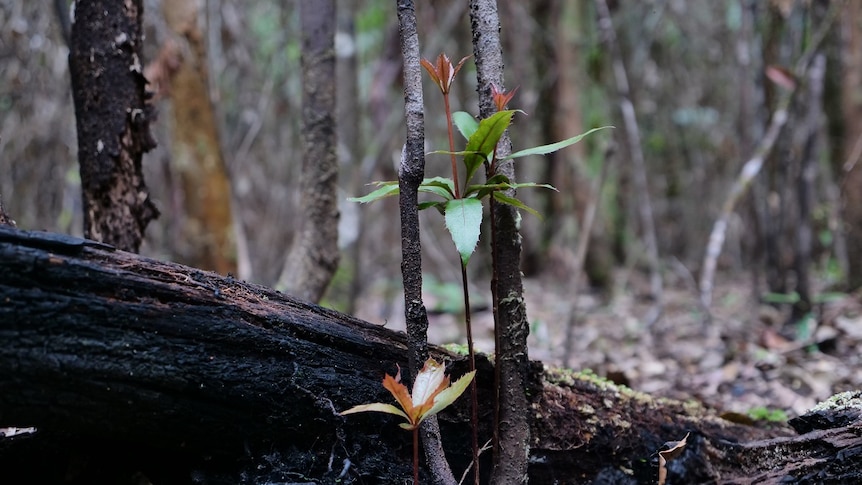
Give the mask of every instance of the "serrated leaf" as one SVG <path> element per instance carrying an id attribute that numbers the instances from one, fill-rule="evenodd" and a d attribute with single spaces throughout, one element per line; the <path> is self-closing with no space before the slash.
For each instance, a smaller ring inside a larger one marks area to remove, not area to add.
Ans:
<path id="1" fill-rule="evenodd" d="M 474 117 L 468 113 L 463 111 L 459 111 L 452 114 L 452 119 L 454 124 L 465 139 L 469 140 L 472 135 L 476 132 L 479 126 L 479 122 Z"/>
<path id="2" fill-rule="evenodd" d="M 508 196 L 496 190 L 493 194 L 494 199 L 500 202 L 526 211 L 532 214 L 541 219 L 544 219 L 539 212 L 532 208 L 527 206 L 522 202 L 518 199 L 513 197 Z"/>
<path id="3" fill-rule="evenodd" d="M 457 199 L 447 202 L 444 215 L 446 226 L 461 257 L 462 264 L 466 266 L 478 242 L 480 233 L 482 217 L 482 203 L 478 199 L 467 198 L 465 199 Z"/>
<path id="4" fill-rule="evenodd" d="M 605 126 L 592 129 L 584 133 L 559 142 L 530 148 L 518 151 L 500 159 L 500 161 L 518 158 L 533 155 L 543 155 L 557 151 L 561 149 L 577 143 L 587 136 L 597 131 L 608 128 L 614 128 L 611 126 Z"/>
<path id="5" fill-rule="evenodd" d="M 397 182 L 391 183 L 376 183 L 383 186 L 364 196 L 347 198 L 349 202 L 368 203 L 391 196 L 398 195 L 399 193 L 399 187 Z"/>
<path id="6" fill-rule="evenodd" d="M 470 181 L 477 170 L 485 161 L 489 154 L 493 153 L 501 137 L 510 124 L 513 116 L 517 110 L 504 110 L 496 113 L 480 121 L 477 130 L 469 137 L 465 152 L 472 152 L 464 155 L 464 161 L 466 168 L 466 182 Z"/>

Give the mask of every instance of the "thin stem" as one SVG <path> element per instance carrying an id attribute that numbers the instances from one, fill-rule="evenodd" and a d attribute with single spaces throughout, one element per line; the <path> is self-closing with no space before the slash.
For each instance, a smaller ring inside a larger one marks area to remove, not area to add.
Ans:
<path id="1" fill-rule="evenodd" d="M 497 250 L 497 236 L 495 219 L 496 213 L 496 204 L 492 193 L 489 199 L 489 203 L 492 263 L 492 278 L 491 282 L 492 300 L 492 311 L 494 323 L 495 354 L 494 369 L 494 417 L 492 455 L 495 464 L 498 451 L 499 439 L 498 425 L 500 416 L 500 404 L 499 385 L 501 378 L 501 372 L 498 352 L 501 347 L 501 329 L 499 323 L 499 308 L 498 285 L 499 280 Z"/>
<path id="2" fill-rule="evenodd" d="M 455 152 L 453 130 L 453 124 L 448 93 L 443 94 L 445 108 L 445 112 L 447 119 L 447 125 L 448 137 L 450 152 Z M 456 156 L 452 153 L 451 158 L 451 165 L 456 199 L 461 199 Z"/>
<path id="3" fill-rule="evenodd" d="M 473 379 L 470 385 L 471 391 L 471 401 L 472 449 L 473 459 L 475 464 L 474 483 L 478 485 L 480 476 L 479 471 L 478 420 L 478 396 L 476 379 Z M 467 278 L 466 265 L 462 263 L 461 270 L 465 311 L 465 318 L 467 335 L 469 362 L 470 370 L 475 371 L 475 356 L 471 323 L 471 312 L 469 298 L 468 280 Z"/>
<path id="4" fill-rule="evenodd" d="M 419 439 L 419 431 L 418 427 L 413 429 L 413 459 L 414 477 L 413 481 L 414 485 L 418 485 L 419 481 L 418 479 L 419 473 L 419 451 L 418 453 L 419 445 L 418 443 Z"/>
<path id="5" fill-rule="evenodd" d="M 496 463 L 499 445 L 500 396 L 499 392 L 501 377 L 501 370 L 498 359 L 501 346 L 501 338 L 502 330 L 499 324 L 499 308 L 498 287 L 499 277 L 498 270 L 496 216 L 496 203 L 492 192 L 489 197 L 490 232 L 491 236 L 492 276 L 491 282 L 492 300 L 492 312 L 494 323 L 495 355 L 494 372 L 494 421 L 492 441 L 492 449 L 493 463 Z M 486 163 L 486 179 L 490 179 L 496 171 L 496 160 L 497 146 L 492 155 L 491 162 Z"/>

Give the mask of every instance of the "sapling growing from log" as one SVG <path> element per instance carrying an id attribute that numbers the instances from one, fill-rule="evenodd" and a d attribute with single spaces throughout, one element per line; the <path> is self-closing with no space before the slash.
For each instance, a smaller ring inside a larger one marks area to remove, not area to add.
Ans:
<path id="1" fill-rule="evenodd" d="M 507 195 L 506 191 L 522 188 L 542 188 L 556 190 L 552 185 L 532 182 L 514 183 L 504 174 L 495 174 L 497 163 L 529 156 L 548 154 L 577 143 L 586 136 L 605 127 L 597 128 L 556 143 L 521 150 L 502 157 L 497 156 L 497 146 L 502 136 L 511 125 L 515 115 L 524 111 L 506 108 L 517 89 L 510 92 L 493 87 L 494 101 L 498 111 L 485 119 L 477 120 L 470 114 L 462 111 L 451 113 L 449 101 L 449 93 L 453 79 L 469 57 L 465 57 L 454 67 L 446 54 L 440 54 L 434 64 L 423 58 L 421 63 L 443 95 L 450 149 L 431 152 L 451 156 L 451 178 L 437 176 L 424 179 L 417 190 L 437 198 L 419 203 L 419 210 L 435 208 L 443 215 L 445 224 L 460 258 L 468 354 L 470 370 L 475 372 L 475 354 L 472 335 L 470 301 L 466 268 L 479 240 L 484 209 L 482 201 L 487 198 L 492 206 L 497 203 L 509 205 L 540 217 L 539 213 L 514 196 Z M 478 405 L 476 383 L 472 382 L 471 389 L 472 458 L 475 466 L 474 483 L 479 484 Z M 364 196 L 349 199 L 355 202 L 367 203 L 399 194 L 398 181 L 373 182 L 379 188 Z M 454 151 L 454 127 L 467 139 L 464 151 Z M 474 176 L 483 165 L 489 177 L 484 183 L 472 183 Z M 462 157 L 465 176 L 462 184 L 459 179 L 457 157 Z M 498 346 L 499 330 L 495 322 L 495 337 Z M 492 267 L 497 267 L 492 254 Z M 491 231 L 494 238 L 494 227 Z"/>

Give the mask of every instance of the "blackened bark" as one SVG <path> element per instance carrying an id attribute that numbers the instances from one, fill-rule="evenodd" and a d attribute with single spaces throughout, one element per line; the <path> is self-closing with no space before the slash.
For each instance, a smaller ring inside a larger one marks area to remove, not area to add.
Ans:
<path id="1" fill-rule="evenodd" d="M 4 206 L 2 200 L 2 196 L 0 196 L 0 225 L 7 225 L 13 227 L 17 226 L 16 225 L 15 221 L 7 214 Z"/>
<path id="2" fill-rule="evenodd" d="M 342 417 L 336 413 L 358 403 L 393 401 L 380 384 L 382 375 L 406 363 L 406 336 L 281 294 L 269 289 L 172 263 L 154 261 L 92 241 L 55 234 L 27 232 L 0 226 L 0 426 L 36 427 L 37 434 L 0 439 L 0 462 L 4 483 L 142 483 L 144 478 L 153 483 L 401 483 L 412 475 L 410 434 L 398 428 L 396 417 L 375 413 Z M 689 446 L 669 470 L 670 483 L 750 483 L 762 476 L 760 483 L 859 483 L 859 451 L 862 447 L 861 393 L 846 393 L 829 408 L 792 423 L 799 436 L 784 428 L 766 430 L 729 422 L 694 404 L 658 399 L 583 375 L 532 366 L 527 380 L 535 400 L 527 415 L 533 436 L 529 474 L 534 483 L 593 483 L 656 484 L 655 453 L 664 442 L 680 439 L 690 432 Z M 462 398 L 440 415 L 447 452 L 455 468 L 462 471 L 469 461 L 469 400 Z M 477 379 L 482 403 L 491 400 L 493 371 L 487 359 L 479 355 Z M 467 371 L 467 361 L 431 346 L 430 355 L 447 362 L 454 378 Z M 424 466 L 419 480 L 426 484 L 430 475 Z M 489 411 L 480 416 L 484 425 L 491 424 Z"/>
<path id="3" fill-rule="evenodd" d="M 340 256 L 337 244 L 338 236 L 337 177 L 338 173 L 336 132 L 335 63 L 334 39 L 336 19 L 335 0 L 304 0 L 300 7 L 303 44 L 302 48 L 303 82 L 302 134 L 303 140 L 302 181 L 302 223 L 280 280 L 288 292 L 303 299 L 316 302 L 322 298 L 337 268 Z"/>
<path id="4" fill-rule="evenodd" d="M 147 224 L 159 215 L 150 198 L 141 171 L 142 154 L 156 146 L 148 128 L 153 114 L 145 99 L 145 82 L 140 55 L 142 44 L 141 18 L 143 13 L 143 0 L 119 2 L 110 0 L 84 0 L 76 3 L 75 20 L 72 26 L 69 62 L 78 133 L 78 151 L 83 195 L 84 231 L 86 237 L 113 245 L 121 249 L 134 252 L 139 249 Z"/>
<path id="5" fill-rule="evenodd" d="M 406 142 L 403 148 L 399 172 L 399 206 L 401 222 L 402 278 L 404 289 L 409 365 L 411 379 L 415 377 L 428 356 L 427 330 L 428 326 L 427 312 L 422 299 L 422 280 L 421 245 L 418 212 L 418 188 L 424 177 L 425 164 L 424 149 L 424 103 L 420 67 L 420 55 L 415 8 L 413 0 L 396 0 L 400 31 L 400 40 L 403 59 L 403 73 L 405 108 Z M 425 456 L 432 470 L 435 483 L 449 485 L 456 483 L 443 451 L 437 419 L 433 417 L 424 422 L 420 429 Z"/>
<path id="6" fill-rule="evenodd" d="M 494 231 L 492 248 L 495 267 L 492 285 L 496 322 L 496 358 L 498 375 L 496 435 L 497 439 L 491 483 L 500 484 L 516 484 L 526 482 L 530 439 L 530 429 L 528 421 L 529 407 L 526 390 L 528 364 L 527 339 L 529 332 L 520 267 L 521 251 L 521 238 L 518 227 L 520 215 L 512 206 L 491 203 Z M 491 85 L 504 90 L 502 48 L 500 38 L 500 24 L 495 0 L 470 0 L 470 13 L 474 53 L 477 69 L 480 117 L 485 118 L 497 112 L 491 94 Z M 501 137 L 496 154 L 500 159 L 511 153 L 511 142 L 507 133 Z M 497 165 L 497 174 L 504 174 L 514 183 L 514 166 L 511 160 Z"/>

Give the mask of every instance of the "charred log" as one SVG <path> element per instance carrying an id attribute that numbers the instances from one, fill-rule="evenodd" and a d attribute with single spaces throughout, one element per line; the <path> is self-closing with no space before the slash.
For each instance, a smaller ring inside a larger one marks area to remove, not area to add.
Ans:
<path id="1" fill-rule="evenodd" d="M 406 365 L 405 335 L 291 298 L 270 289 L 172 263 L 155 261 L 88 240 L 0 227 L 0 427 L 36 427 L 36 433 L 0 438 L 0 470 L 11 483 L 398 483 L 412 476 L 410 435 L 397 427 L 394 417 L 374 413 L 342 417 L 337 412 L 360 403 L 392 400 L 380 384 L 382 376 Z M 657 399 L 584 375 L 543 368 L 534 362 L 528 381 L 532 438 L 529 473 L 532 483 L 655 483 L 658 469 L 657 452 L 665 442 L 691 435 L 682 456 L 668 464 L 668 483 L 748 483 L 760 475 L 766 484 L 808 477 L 823 483 L 853 478 L 862 441 L 858 411 L 823 412 L 838 419 L 808 420 L 798 436 L 788 427 L 766 430 L 725 420 L 696 404 Z M 440 415 L 446 453 L 459 476 L 470 460 L 467 399 Z M 493 369 L 487 358 L 479 358 L 477 377 L 482 408 L 480 438 L 487 440 L 491 433 Z M 466 372 L 466 359 L 432 347 L 432 356 L 447 361 L 453 376 Z"/>

